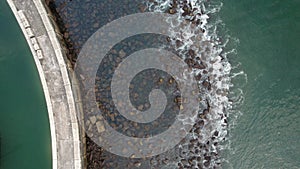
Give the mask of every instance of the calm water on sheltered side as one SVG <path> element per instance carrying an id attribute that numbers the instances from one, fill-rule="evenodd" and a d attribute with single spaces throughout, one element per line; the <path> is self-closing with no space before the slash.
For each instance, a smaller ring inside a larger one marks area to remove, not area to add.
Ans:
<path id="1" fill-rule="evenodd" d="M 1 25 L 0 30 L 0 124 L 1 150 L 0 169 L 51 169 L 51 145 L 49 124 L 47 110 L 45 101 L 41 85 L 35 64 L 28 46 L 18 25 L 8 5 L 5 0 L 0 0 L 0 21 Z"/>

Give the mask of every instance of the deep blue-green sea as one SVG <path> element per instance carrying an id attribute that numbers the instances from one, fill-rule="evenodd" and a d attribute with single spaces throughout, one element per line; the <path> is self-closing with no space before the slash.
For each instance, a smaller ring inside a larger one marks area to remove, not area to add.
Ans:
<path id="1" fill-rule="evenodd" d="M 299 46 L 300 36 L 300 0 L 289 0 L 285 1 L 275 0 L 249 0 L 243 1 L 229 0 L 224 2 L 224 5 L 220 12 L 220 15 L 231 35 L 239 39 L 239 43 L 237 46 L 237 56 L 233 59 L 241 63 L 241 68 L 247 75 L 247 82 L 244 86 L 240 86 L 244 94 L 244 102 L 239 110 L 242 114 L 238 118 L 234 127 L 230 132 L 231 149 L 226 155 L 228 162 L 228 168 L 263 168 L 272 169 L 278 168 L 293 169 L 300 168 L 300 103 L 300 50 Z"/>
<path id="2" fill-rule="evenodd" d="M 229 125 L 228 137 L 224 143 L 226 147 L 221 152 L 223 168 L 246 169 L 251 168 L 256 169 L 260 168 L 271 169 L 300 169 L 300 163 L 300 44 L 300 0 L 226 0 L 217 15 L 225 25 L 224 32 L 220 35 L 228 35 L 236 42 L 227 47 L 234 49 L 235 54 L 227 58 L 234 68 L 231 72 L 245 72 L 232 79 L 233 86 L 231 91 L 240 91 L 239 98 L 228 120 Z M 1 150 L 0 169 L 51 169 L 51 151 L 49 126 L 46 105 L 38 75 L 32 56 L 20 29 L 6 2 L 1 0 L 0 5 L 0 123 Z"/>

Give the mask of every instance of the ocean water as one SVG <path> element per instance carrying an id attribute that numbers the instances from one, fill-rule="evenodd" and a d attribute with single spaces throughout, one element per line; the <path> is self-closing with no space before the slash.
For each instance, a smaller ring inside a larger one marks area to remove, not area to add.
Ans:
<path id="1" fill-rule="evenodd" d="M 243 103 L 236 108 L 236 112 L 240 112 L 236 120 L 233 115 L 229 117 L 230 124 L 229 137 L 227 144 L 230 148 L 222 153 L 227 160 L 224 164 L 224 168 L 265 168 L 269 169 L 284 168 L 292 169 L 300 168 L 300 147 L 299 143 L 300 137 L 300 52 L 299 44 L 300 36 L 300 0 L 294 0 L 285 1 L 275 0 L 250 0 L 246 1 L 230 0 L 225 0 L 219 14 L 229 31 L 228 33 L 239 40 L 237 47 L 237 55 L 231 58 L 231 61 L 242 64 L 238 69 L 243 70 L 247 75 L 247 83 L 244 76 L 237 77 L 234 81 L 235 85 L 234 89 L 241 88 L 243 92 Z"/>
<path id="2" fill-rule="evenodd" d="M 0 0 L 0 21 L 1 25 L 0 30 L 0 131 L 1 143 L 0 166 L 1 169 L 50 169 L 52 161 L 51 156 L 50 131 L 47 110 L 43 93 L 37 70 L 29 48 L 13 14 L 5 0 Z"/>

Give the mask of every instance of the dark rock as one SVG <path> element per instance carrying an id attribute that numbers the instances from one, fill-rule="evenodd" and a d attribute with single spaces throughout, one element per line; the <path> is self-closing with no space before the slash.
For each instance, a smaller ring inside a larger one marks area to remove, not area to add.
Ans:
<path id="1" fill-rule="evenodd" d="M 205 167 L 209 167 L 210 163 L 209 161 L 205 161 L 204 164 Z"/>
<path id="2" fill-rule="evenodd" d="M 208 161 L 211 161 L 211 156 L 205 156 L 204 159 Z"/>
<path id="3" fill-rule="evenodd" d="M 218 136 L 219 134 L 218 130 L 217 132 L 216 130 L 214 133 L 215 136 Z"/>
<path id="4" fill-rule="evenodd" d="M 195 78 L 197 81 L 200 81 L 202 76 L 200 73 L 196 75 Z"/>

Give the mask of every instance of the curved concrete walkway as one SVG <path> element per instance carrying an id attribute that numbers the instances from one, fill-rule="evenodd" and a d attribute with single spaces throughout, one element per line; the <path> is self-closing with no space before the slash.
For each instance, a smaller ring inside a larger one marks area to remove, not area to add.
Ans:
<path id="1" fill-rule="evenodd" d="M 55 31 L 55 26 L 51 22 L 41 0 L 7 0 L 21 28 L 33 55 L 42 85 L 46 101 L 48 112 L 51 132 L 52 154 L 52 169 L 81 169 L 83 165 L 83 157 L 80 133 L 76 113 L 76 109 L 69 75 L 68 72 L 72 73 L 72 70 L 68 68 L 64 59 L 64 53 L 60 44 L 57 38 L 57 34 Z"/>

